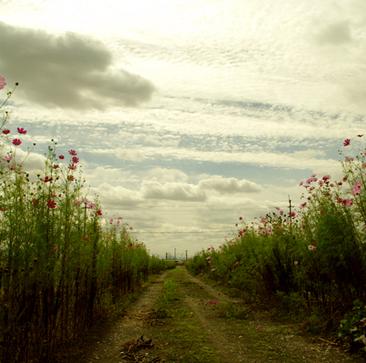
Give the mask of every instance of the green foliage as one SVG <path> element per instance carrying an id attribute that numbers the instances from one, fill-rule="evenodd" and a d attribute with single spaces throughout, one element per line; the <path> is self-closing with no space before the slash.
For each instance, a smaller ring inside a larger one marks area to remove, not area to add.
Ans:
<path id="1" fill-rule="evenodd" d="M 353 306 L 352 311 L 348 312 L 341 321 L 338 332 L 338 337 L 344 342 L 345 342 L 352 351 L 360 350 L 366 353 L 366 306 L 359 300 L 355 300 Z"/>
<path id="2" fill-rule="evenodd" d="M 347 155 L 343 164 L 344 176 L 339 180 L 332 181 L 330 176 L 317 177 L 313 175 L 301 184 L 305 189 L 304 202 L 297 208 L 291 207 L 287 213 L 279 208 L 251 223 L 245 223 L 240 216 L 237 235 L 231 240 L 215 250 L 211 248 L 196 255 L 186 265 L 193 274 L 204 273 L 216 281 L 241 290 L 248 301 L 267 306 L 275 306 L 280 312 L 294 316 L 308 316 L 306 324 L 309 331 L 316 333 L 335 330 L 344 314 L 351 310 L 354 299 L 366 302 L 366 243 L 366 154 L 363 150 L 354 159 Z M 351 318 L 347 318 L 341 325 L 342 334 L 347 337 L 352 329 L 352 342 L 356 342 L 359 348 L 366 340 L 363 328 L 364 321 L 363 310 L 359 308 L 356 312 L 352 310 Z"/>
<path id="3" fill-rule="evenodd" d="M 56 142 L 52 141 L 45 158 L 43 171 L 26 170 L 20 151 L 21 139 L 28 131 L 17 127 L 17 136 L 13 136 L 13 131 L 6 129 L 8 113 L 4 112 L 0 128 L 0 336 L 0 362 L 49 361 L 58 345 L 74 338 L 92 324 L 94 319 L 112 311 L 119 297 L 133 291 L 152 272 L 156 273 L 166 267 L 165 263 L 149 256 L 144 245 L 135 241 L 129 234 L 127 226 L 118 218 L 105 225 L 98 201 L 90 200 L 84 190 L 84 183 L 79 168 L 79 159 L 75 150 L 69 150 L 67 155 L 59 154 Z"/>

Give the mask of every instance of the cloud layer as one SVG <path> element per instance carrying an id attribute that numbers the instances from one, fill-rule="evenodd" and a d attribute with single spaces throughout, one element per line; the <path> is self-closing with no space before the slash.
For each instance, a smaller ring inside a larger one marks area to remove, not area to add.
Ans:
<path id="1" fill-rule="evenodd" d="M 121 69 L 114 69 L 111 52 L 103 44 L 88 37 L 70 33 L 59 36 L 52 35 L 40 30 L 19 28 L 0 22 L 0 68 L 7 77 L 21 83 L 20 91 L 28 100 L 43 106 L 61 107 L 80 110 L 93 108 L 104 109 L 110 106 L 135 106 L 142 102 L 149 100 L 154 90 L 152 83 L 141 77 Z"/>

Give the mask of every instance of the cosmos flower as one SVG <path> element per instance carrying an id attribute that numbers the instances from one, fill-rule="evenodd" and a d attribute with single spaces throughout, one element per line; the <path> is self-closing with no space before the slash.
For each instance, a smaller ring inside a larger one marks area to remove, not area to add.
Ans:
<path id="1" fill-rule="evenodd" d="M 48 208 L 53 209 L 55 209 L 57 206 L 56 202 L 54 201 L 56 200 L 50 199 L 47 201 L 47 204 Z"/>
<path id="2" fill-rule="evenodd" d="M 5 79 L 1 74 L 0 77 L 0 90 L 4 88 L 6 85 L 7 84 Z"/>
<path id="3" fill-rule="evenodd" d="M 359 181 L 357 181 L 354 185 L 352 189 L 352 193 L 355 197 L 355 195 L 359 195 L 361 191 L 362 183 Z"/>
<path id="4" fill-rule="evenodd" d="M 22 141 L 20 139 L 16 138 L 12 140 L 12 144 L 16 146 L 18 146 L 22 144 Z"/>

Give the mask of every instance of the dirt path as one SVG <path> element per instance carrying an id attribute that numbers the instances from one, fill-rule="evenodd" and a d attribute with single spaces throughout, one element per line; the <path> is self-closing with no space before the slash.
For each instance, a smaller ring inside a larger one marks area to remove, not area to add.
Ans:
<path id="1" fill-rule="evenodd" d="M 244 362 L 330 362 L 361 362 L 361 360 L 343 353 L 335 347 L 319 340 L 313 341 L 301 335 L 297 325 L 274 322 L 262 315 L 250 311 L 240 300 L 232 298 L 192 276 L 184 268 L 180 267 L 163 275 L 149 287 L 134 306 L 129 309 L 125 317 L 121 318 L 106 335 L 100 338 L 77 363 L 86 362 L 118 363 L 129 362 L 235 363 Z M 137 339 L 142 335 L 144 339 Z"/>
<path id="2" fill-rule="evenodd" d="M 68 363 L 92 363 L 96 362 L 103 363 L 115 363 L 122 362 L 121 355 L 121 351 L 124 344 L 128 341 L 134 340 L 138 337 L 144 334 L 144 324 L 156 301 L 161 292 L 166 275 L 166 272 L 151 283 L 147 289 L 143 293 L 138 300 L 129 307 L 125 315 L 117 321 L 106 331 L 103 328 L 101 337 L 95 330 L 87 338 L 89 342 L 82 349 L 82 351 L 76 359 L 72 358 L 68 359 Z"/>

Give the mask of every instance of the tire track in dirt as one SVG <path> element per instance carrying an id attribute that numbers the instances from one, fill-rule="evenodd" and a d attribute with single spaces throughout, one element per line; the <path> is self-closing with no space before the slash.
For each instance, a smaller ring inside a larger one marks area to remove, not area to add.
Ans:
<path id="1" fill-rule="evenodd" d="M 126 313 L 119 321 L 115 322 L 111 328 L 105 336 L 100 337 L 93 347 L 89 347 L 89 351 L 84 354 L 82 358 L 72 362 L 73 363 L 93 363 L 97 362 L 102 363 L 116 363 L 121 362 L 120 352 L 124 343 L 129 340 L 134 339 L 144 334 L 144 322 L 151 311 L 154 304 L 161 293 L 164 281 L 166 277 L 166 272 L 165 272 L 149 285 L 136 302 L 127 309 Z"/>
<path id="2" fill-rule="evenodd" d="M 196 318 L 208 335 L 209 344 L 215 349 L 220 362 L 224 363 L 245 362 L 311 362 L 361 362 L 359 358 L 348 355 L 329 345 L 313 343 L 300 335 L 298 330 L 294 324 L 276 323 L 254 312 L 243 320 L 234 318 L 227 318 L 221 313 L 225 312 L 225 306 L 234 306 L 245 307 L 243 300 L 233 298 L 207 284 L 201 280 L 191 275 L 186 270 L 181 273 L 180 285 L 185 295 L 184 302 L 194 314 Z"/>
<path id="3" fill-rule="evenodd" d="M 241 301 L 240 299 L 235 299 L 228 296 L 223 293 L 216 290 L 199 279 L 194 277 L 186 271 L 185 272 L 184 276 L 189 284 L 185 283 L 183 288 L 186 294 L 184 301 L 193 312 L 205 331 L 208 333 L 209 342 L 216 351 L 221 363 L 246 362 L 245 353 L 240 344 L 223 334 L 222 334 L 219 326 L 221 322 L 216 319 L 212 319 L 208 311 L 214 307 L 208 306 L 210 300 L 207 302 L 208 299 L 218 299 L 215 301 L 222 303 L 222 302 L 237 303 Z M 202 292 L 202 298 L 190 296 L 193 290 L 199 288 Z M 192 290 L 192 284 L 196 286 Z M 223 324 L 227 324 L 226 320 Z"/>

